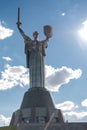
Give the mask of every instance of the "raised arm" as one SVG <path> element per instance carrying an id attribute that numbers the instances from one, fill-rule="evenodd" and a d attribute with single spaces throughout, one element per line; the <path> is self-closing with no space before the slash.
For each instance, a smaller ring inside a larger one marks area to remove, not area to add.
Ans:
<path id="1" fill-rule="evenodd" d="M 20 27 L 18 24 L 17 27 L 20 33 L 25 40 L 30 39 L 31 40 L 24 32 Z"/>
<path id="2" fill-rule="evenodd" d="M 24 32 L 21 28 L 22 27 L 20 27 L 22 23 L 20 21 L 20 8 L 18 8 L 18 17 L 16 25 L 17 23 L 17 27 L 20 33 L 25 40 L 28 40 L 26 39 L 31 40 Z"/>

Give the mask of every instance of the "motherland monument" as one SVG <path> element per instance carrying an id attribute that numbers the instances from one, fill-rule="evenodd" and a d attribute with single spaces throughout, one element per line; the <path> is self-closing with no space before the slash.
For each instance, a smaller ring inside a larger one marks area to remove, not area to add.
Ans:
<path id="1" fill-rule="evenodd" d="M 39 41 L 38 38 L 39 33 L 36 30 L 33 34 L 33 40 L 28 36 L 25 34 L 21 27 L 20 16 L 20 8 L 18 8 L 18 16 L 17 27 L 24 40 L 25 46 L 26 62 L 26 66 L 29 70 L 30 78 L 30 87 L 27 92 L 25 92 L 20 108 L 14 112 L 13 113 L 11 121 L 9 127 L 13 129 L 15 126 L 15 130 L 78 130 L 86 130 L 87 127 L 87 123 L 71 123 L 65 122 L 64 118 L 60 109 L 55 108 L 55 106 L 51 96 L 49 92 L 45 87 L 45 66 L 44 59 L 46 55 L 46 49 L 48 46 L 49 39 L 53 36 L 53 29 L 52 27 L 48 25 L 44 26 L 44 28 L 45 40 Z"/>
<path id="2" fill-rule="evenodd" d="M 62 115 L 61 110 L 56 109 L 54 105 L 53 101 L 49 92 L 49 91 L 46 90 L 45 85 L 45 66 L 44 59 L 46 55 L 46 49 L 48 46 L 49 39 L 52 37 L 53 33 L 53 28 L 49 25 L 44 26 L 44 33 L 46 38 L 44 39 L 46 40 L 39 41 L 38 38 L 39 33 L 36 30 L 33 34 L 33 40 L 28 36 L 25 34 L 21 27 L 20 16 L 20 8 L 18 8 L 18 16 L 17 27 L 24 40 L 25 45 L 26 63 L 26 67 L 29 68 L 30 78 L 30 89 L 25 93 L 20 109 L 13 113 L 12 119 L 10 124 L 11 126 L 18 125 L 25 123 L 39 123 L 41 122 L 45 124 L 45 123 L 49 122 L 50 118 L 55 118 L 54 121 L 55 122 L 64 122 L 63 116 Z"/>

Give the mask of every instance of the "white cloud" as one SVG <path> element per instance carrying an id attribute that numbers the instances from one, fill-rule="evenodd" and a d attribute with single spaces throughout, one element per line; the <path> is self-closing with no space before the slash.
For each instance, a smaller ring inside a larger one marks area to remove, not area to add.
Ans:
<path id="1" fill-rule="evenodd" d="M 11 118 L 10 117 L 6 117 L 2 115 L 0 115 L 0 126 L 8 126 L 10 122 Z"/>
<path id="2" fill-rule="evenodd" d="M 70 82 L 71 79 L 77 79 L 81 76 L 82 72 L 81 69 L 78 69 L 74 70 L 70 68 L 63 66 L 62 68 L 58 68 L 56 69 L 50 66 L 46 66 L 46 86 L 48 90 L 53 91 L 58 91 L 61 86 Z"/>
<path id="3" fill-rule="evenodd" d="M 67 83 L 70 82 L 71 79 L 77 79 L 81 76 L 82 72 L 80 69 L 74 70 L 73 70 L 70 68 L 65 67 L 59 68 L 56 69 L 50 66 L 46 66 L 46 86 L 48 90 L 53 91 L 58 91 L 58 90 L 62 85 Z M 0 90 L 5 90 L 13 87 L 18 85 L 19 86 L 25 86 L 29 84 L 29 78 L 28 69 L 27 69 L 23 66 L 14 66 L 6 65 L 5 68 L 5 70 L 1 72 L 0 86 Z"/>
<path id="4" fill-rule="evenodd" d="M 85 111 L 81 111 L 79 110 L 79 106 L 74 103 L 75 102 L 69 101 L 65 101 L 65 102 L 58 104 L 56 104 L 56 108 L 59 109 L 61 109 L 63 113 L 64 118 L 67 122 L 67 120 L 70 122 L 87 122 L 87 112 Z"/>
<path id="5" fill-rule="evenodd" d="M 13 30 L 12 30 L 9 28 L 4 27 L 3 22 L 4 24 L 3 20 L 1 23 L 0 21 L 0 39 L 2 40 L 13 35 Z"/>
<path id="6" fill-rule="evenodd" d="M 81 102 L 81 105 L 85 107 L 87 107 L 87 99 L 85 99 L 85 100 Z"/>
<path id="7" fill-rule="evenodd" d="M 66 101 L 62 103 L 56 105 L 56 108 L 60 109 L 64 111 L 69 111 L 73 109 L 77 108 L 79 107 L 72 102 L 70 101 Z"/>
<path id="8" fill-rule="evenodd" d="M 13 87 L 18 85 L 21 86 L 26 86 L 27 85 L 29 81 L 28 78 L 29 78 L 27 69 L 25 67 L 21 66 L 13 66 L 13 67 L 9 65 L 8 65 L 4 68 L 6 69 L 2 72 L 1 73 L 0 86 L 0 90 L 5 90 Z"/>
<path id="9" fill-rule="evenodd" d="M 85 111 L 80 111 L 79 107 L 80 109 L 80 106 L 79 106 L 73 102 L 71 101 L 65 101 L 65 102 L 58 104 L 56 104 L 56 108 L 59 109 L 61 109 L 65 120 L 66 122 L 68 120 L 70 122 L 87 122 L 87 112 Z"/>
<path id="10" fill-rule="evenodd" d="M 81 107 L 79 106 L 73 102 L 71 101 L 65 101 L 65 102 L 58 104 L 56 104 L 56 108 L 59 109 L 61 109 L 65 120 L 66 122 L 68 120 L 70 122 L 87 122 L 87 112 L 85 111 L 81 111 L 79 108 Z"/>
<path id="11" fill-rule="evenodd" d="M 65 112 L 63 113 L 65 117 L 65 119 L 69 121 L 70 122 L 79 122 L 77 121 L 81 122 L 85 122 L 86 121 L 87 123 L 87 112 L 83 111 L 75 112 L 76 111 L 71 111 L 69 112 Z"/>
<path id="12" fill-rule="evenodd" d="M 2 59 L 4 59 L 6 61 L 11 61 L 13 60 L 9 57 L 4 57 L 3 55 Z"/>

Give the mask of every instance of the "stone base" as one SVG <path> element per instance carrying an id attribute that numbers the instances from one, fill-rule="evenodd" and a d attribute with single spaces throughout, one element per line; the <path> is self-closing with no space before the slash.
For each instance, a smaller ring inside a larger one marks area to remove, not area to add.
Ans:
<path id="1" fill-rule="evenodd" d="M 54 106 L 54 104 L 52 100 L 52 98 L 49 92 L 50 91 L 48 91 L 44 88 L 38 88 L 34 87 L 36 88 L 32 88 L 27 91 L 24 96 L 20 109 L 13 113 L 13 115 L 11 121 L 10 126 L 19 126 L 19 125 L 24 123 L 24 124 L 28 123 L 26 124 L 36 123 L 45 124 L 49 122 L 49 121 L 54 123 L 64 123 L 64 121 L 62 113 L 60 109 L 56 109 Z"/>
<path id="2" fill-rule="evenodd" d="M 22 124 L 18 126 L 14 127 L 15 126 L 9 127 L 0 127 L 0 130 L 87 130 L 87 123 L 62 123 L 64 124 L 60 123 L 58 124 L 50 124 L 47 128 L 47 124 Z"/>

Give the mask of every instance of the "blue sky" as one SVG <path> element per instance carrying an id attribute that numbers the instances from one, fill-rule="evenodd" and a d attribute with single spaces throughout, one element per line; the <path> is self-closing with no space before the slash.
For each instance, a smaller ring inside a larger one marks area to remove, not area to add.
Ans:
<path id="1" fill-rule="evenodd" d="M 8 125 L 13 112 L 16 111 L 20 107 L 25 91 L 27 91 L 29 87 L 28 83 L 29 74 L 28 76 L 28 71 L 26 68 L 26 64 L 24 50 L 24 44 L 23 40 L 18 31 L 16 26 L 17 18 L 17 10 L 19 6 L 21 9 L 21 17 L 22 27 L 25 33 L 32 38 L 32 33 L 37 30 L 39 33 L 39 40 L 45 39 L 43 31 L 43 25 L 49 25 L 53 26 L 54 30 L 54 36 L 50 39 L 48 49 L 47 47 L 46 53 L 47 55 L 45 59 L 46 77 L 46 87 L 50 92 L 53 98 L 56 107 L 61 109 L 64 115 L 64 118 L 70 122 L 86 122 L 87 120 L 87 62 L 87 6 L 87 0 L 48 0 L 44 1 L 38 0 L 37 1 L 33 0 L 19 0 L 15 1 L 10 0 L 6 4 L 6 0 L 0 0 L 0 11 L 0 126 Z"/>

